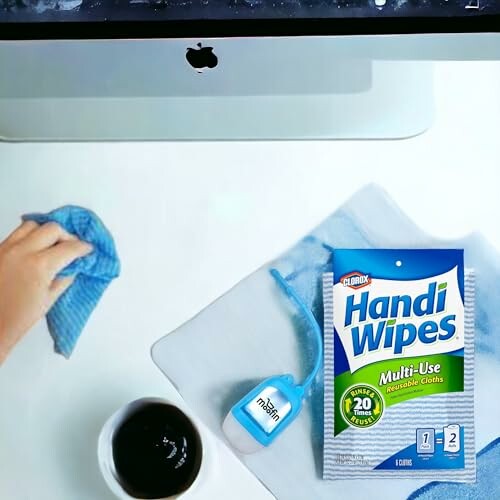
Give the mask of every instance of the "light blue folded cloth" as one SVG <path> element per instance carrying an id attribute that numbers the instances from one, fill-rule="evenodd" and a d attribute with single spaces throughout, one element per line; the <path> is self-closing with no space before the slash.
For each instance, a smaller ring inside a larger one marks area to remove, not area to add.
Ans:
<path id="1" fill-rule="evenodd" d="M 84 208 L 73 206 L 64 206 L 46 214 L 32 213 L 23 216 L 23 220 L 31 220 L 41 224 L 49 222 L 56 222 L 69 233 L 75 235 L 78 239 L 92 244 L 94 250 L 87 256 L 77 259 L 60 272 L 58 277 L 75 276 L 75 280 L 69 289 L 60 297 L 47 314 L 47 322 L 49 331 L 54 341 L 54 348 L 57 353 L 69 358 L 83 329 L 109 283 L 120 274 L 120 263 L 111 234 L 98 217 L 92 212 Z"/>
<path id="2" fill-rule="evenodd" d="M 437 500 L 460 499 L 475 500 L 500 499 L 500 482 L 498 479 L 498 468 L 500 464 L 500 438 L 497 438 L 478 453 L 477 458 L 477 482 L 474 484 L 465 484 L 442 482 L 431 482 L 416 491 L 408 497 L 408 500 Z"/>
<path id="3" fill-rule="evenodd" d="M 276 261 L 275 265 L 315 314 L 320 323 L 323 316 L 320 284 L 322 274 L 331 270 L 332 251 L 336 248 L 465 248 L 465 265 L 474 269 L 476 277 L 475 333 L 476 367 L 479 372 L 478 377 L 483 378 L 483 370 L 488 373 L 484 366 L 500 374 L 500 254 L 480 233 L 473 233 L 461 239 L 450 241 L 433 238 L 416 226 L 379 186 L 369 185 L 357 193 L 353 198 L 282 257 Z M 500 498 L 500 480 L 496 472 L 500 466 L 500 446 L 497 438 L 480 453 L 481 459 L 477 463 L 477 484 L 430 483 L 411 495 L 409 499 L 432 499 L 465 498 L 469 499 Z M 482 387 L 477 387 L 477 404 L 484 404 Z M 495 419 L 489 419 L 491 429 L 498 428 Z M 324 382 L 318 379 L 317 385 L 321 390 Z M 311 363 L 315 353 L 311 350 Z"/>
<path id="4" fill-rule="evenodd" d="M 480 233 L 473 233 L 461 239 L 447 241 L 430 237 L 417 226 L 392 200 L 383 189 L 376 185 L 368 185 L 357 193 L 331 216 L 274 263 L 275 266 L 297 292 L 314 313 L 319 322 L 323 319 L 322 302 L 321 277 L 324 272 L 330 271 L 330 264 L 333 248 L 465 248 L 465 265 L 474 269 L 476 277 L 476 319 L 475 346 L 477 352 L 493 355 L 500 362 L 500 254 Z"/>

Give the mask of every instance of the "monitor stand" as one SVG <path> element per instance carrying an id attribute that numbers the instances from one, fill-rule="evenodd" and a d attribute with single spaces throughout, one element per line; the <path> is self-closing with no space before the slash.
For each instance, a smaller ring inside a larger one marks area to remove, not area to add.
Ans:
<path id="1" fill-rule="evenodd" d="M 229 140 L 396 139 L 415 136 L 429 128 L 433 119 L 433 84 L 431 63 L 411 61 L 372 61 L 358 57 L 350 58 L 333 50 L 327 39 L 318 38 L 317 45 L 301 44 L 297 41 L 295 50 L 283 51 L 265 40 L 208 40 L 203 43 L 213 46 L 218 58 L 218 66 L 199 74 L 186 58 L 187 48 L 198 45 L 189 40 L 143 41 L 50 42 L 0 42 L 0 138 L 10 141 L 108 140 Z"/>

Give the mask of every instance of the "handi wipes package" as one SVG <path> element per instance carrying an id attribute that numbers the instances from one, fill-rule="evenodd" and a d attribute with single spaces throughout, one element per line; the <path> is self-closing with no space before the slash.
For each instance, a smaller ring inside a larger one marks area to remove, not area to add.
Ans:
<path id="1" fill-rule="evenodd" d="M 472 272 L 464 271 L 463 250 L 334 250 L 333 255 L 333 273 L 324 274 L 325 346 L 324 368 L 325 380 L 324 479 L 415 478 L 468 482 L 475 481 L 474 410 L 473 390 L 474 382 L 474 277 Z"/>

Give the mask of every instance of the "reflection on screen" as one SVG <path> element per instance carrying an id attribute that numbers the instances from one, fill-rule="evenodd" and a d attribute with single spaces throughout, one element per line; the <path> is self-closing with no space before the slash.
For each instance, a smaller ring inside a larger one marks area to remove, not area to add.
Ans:
<path id="1" fill-rule="evenodd" d="M 190 20 L 197 19 L 230 20 L 234 19 L 333 18 L 410 17 L 427 17 L 470 16 L 500 13 L 500 0 L 0 0 L 0 22 L 110 21 L 167 20 Z"/>

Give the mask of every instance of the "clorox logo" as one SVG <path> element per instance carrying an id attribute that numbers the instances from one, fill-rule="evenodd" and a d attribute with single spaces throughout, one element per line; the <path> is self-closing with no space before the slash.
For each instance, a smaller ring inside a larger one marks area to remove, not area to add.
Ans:
<path id="1" fill-rule="evenodd" d="M 340 281 L 344 287 L 349 287 L 353 289 L 359 289 L 369 285 L 371 283 L 371 279 L 370 275 L 361 273 L 356 271 L 341 277 Z"/>

